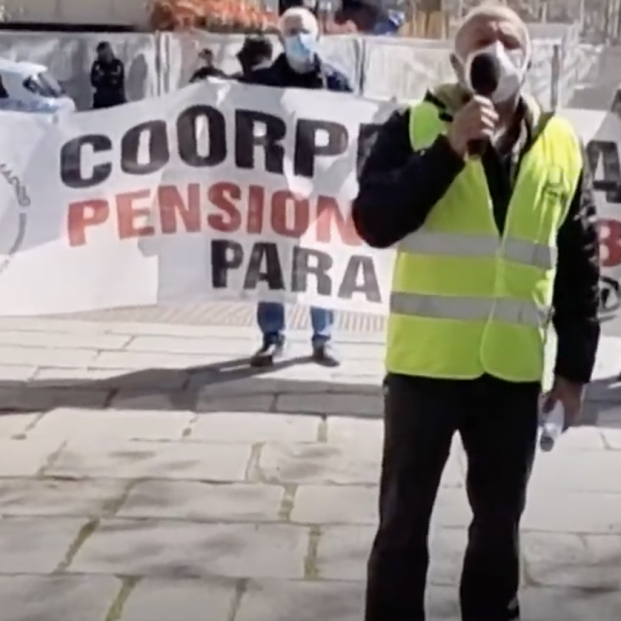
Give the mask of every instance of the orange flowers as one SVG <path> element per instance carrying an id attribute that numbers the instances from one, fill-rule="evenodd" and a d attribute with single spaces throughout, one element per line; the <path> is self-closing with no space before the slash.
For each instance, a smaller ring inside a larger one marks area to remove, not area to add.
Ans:
<path id="1" fill-rule="evenodd" d="M 261 8 L 250 0 L 152 0 L 150 4 L 150 22 L 152 30 L 180 30 L 192 28 L 199 28 L 217 32 L 264 32 L 273 29 L 277 24 L 277 15 Z"/>

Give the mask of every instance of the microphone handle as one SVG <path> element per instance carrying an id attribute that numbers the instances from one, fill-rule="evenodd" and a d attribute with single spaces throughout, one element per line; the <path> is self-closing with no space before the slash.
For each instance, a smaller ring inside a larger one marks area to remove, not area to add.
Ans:
<path id="1" fill-rule="evenodd" d="M 471 157 L 478 158 L 482 157 L 486 150 L 489 145 L 489 141 L 484 139 L 470 141 L 468 145 L 468 155 Z"/>

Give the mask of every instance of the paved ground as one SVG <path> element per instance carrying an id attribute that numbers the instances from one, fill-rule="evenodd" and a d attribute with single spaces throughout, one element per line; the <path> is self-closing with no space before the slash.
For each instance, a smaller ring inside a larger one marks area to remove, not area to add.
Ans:
<path id="1" fill-rule="evenodd" d="M 256 321 L 255 306 L 244 302 L 207 302 L 203 303 L 165 306 L 137 307 L 130 307 L 88 312 L 54 317 L 59 320 L 82 320 L 102 322 L 147 323 L 159 323 L 200 326 L 252 327 Z M 336 312 L 335 317 L 335 325 L 339 332 L 382 332 L 385 328 L 385 317 L 353 312 Z M 287 325 L 292 329 L 310 329 L 310 320 L 308 308 L 300 305 L 287 305 Z"/>
<path id="2" fill-rule="evenodd" d="M 269 373 L 250 374 L 244 360 L 255 336 L 248 328 L 37 320 L 0 320 L 0 621 L 258 621 L 361 621 L 365 561 L 374 527 L 381 434 L 380 420 L 381 334 L 349 332 L 341 347 L 346 362 L 337 372 L 314 367 L 304 359 L 308 348 L 299 333 L 293 335 L 289 360 Z M 607 425 L 572 430 L 552 453 L 538 457 L 523 534 L 524 604 L 527 621 L 618 621 L 621 617 L 621 431 L 608 428 L 621 419 L 615 385 L 605 378 L 621 370 L 621 348 L 615 341 L 604 344 L 588 416 Z M 456 442 L 440 491 L 432 538 L 433 561 L 430 578 L 430 621 L 457 621 L 456 588 L 469 513 L 463 490 L 464 457 Z"/>

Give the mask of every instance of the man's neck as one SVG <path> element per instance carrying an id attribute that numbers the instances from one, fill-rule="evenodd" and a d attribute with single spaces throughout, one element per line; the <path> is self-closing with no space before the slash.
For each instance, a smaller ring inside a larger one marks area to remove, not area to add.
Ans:
<path id="1" fill-rule="evenodd" d="M 505 154 L 510 152 L 520 137 L 521 125 L 523 118 L 523 109 L 519 98 L 514 101 L 501 107 L 497 107 L 500 119 L 498 130 L 500 135 L 497 141 L 495 141 L 495 147 L 499 153 Z"/>
<path id="2" fill-rule="evenodd" d="M 520 106 L 520 98 L 516 97 L 510 101 L 496 104 L 496 110 L 499 116 L 499 126 L 506 129 L 512 127 L 517 122 L 521 121 Z"/>

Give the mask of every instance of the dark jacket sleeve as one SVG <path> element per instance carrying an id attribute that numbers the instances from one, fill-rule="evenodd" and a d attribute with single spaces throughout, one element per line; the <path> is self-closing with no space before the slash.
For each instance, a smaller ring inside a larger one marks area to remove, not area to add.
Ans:
<path id="1" fill-rule="evenodd" d="M 326 83 L 328 90 L 336 92 L 345 92 L 352 93 L 353 89 L 346 75 L 340 71 L 332 67 L 329 67 L 326 79 Z"/>
<path id="2" fill-rule="evenodd" d="M 102 85 L 103 81 L 103 74 L 100 63 L 94 61 L 91 67 L 90 78 L 91 84 L 93 88 L 98 88 Z"/>
<path id="3" fill-rule="evenodd" d="M 352 217 L 359 236 L 372 247 L 383 248 L 391 246 L 422 226 L 431 210 L 464 167 L 464 160 L 454 153 L 445 137 L 441 136 L 427 149 L 417 152 L 412 151 L 409 135 L 409 111 L 395 112 L 376 133 L 374 142 L 363 159 L 363 163 L 359 177 L 359 192 L 353 202 Z"/>
<path id="4" fill-rule="evenodd" d="M 125 84 L 125 67 L 122 61 L 119 61 L 120 69 L 120 74 L 119 78 L 120 86 L 124 88 Z"/>
<path id="5" fill-rule="evenodd" d="M 251 71 L 246 74 L 241 76 L 239 80 L 242 83 L 253 85 L 274 86 L 275 70 L 272 65 L 267 67 L 262 67 Z"/>
<path id="6" fill-rule="evenodd" d="M 553 323 L 558 338 L 555 374 L 576 383 L 585 384 L 590 381 L 594 366 L 600 333 L 598 318 L 600 267 L 596 209 L 591 175 L 584 155 L 585 166 L 567 217 L 559 231 L 557 242 L 558 250 L 558 262 L 553 301 L 554 310 Z"/>
<path id="7" fill-rule="evenodd" d="M 122 62 L 118 59 L 116 59 L 112 66 L 109 78 L 110 84 L 111 87 L 120 89 L 123 88 L 125 79 L 124 70 L 124 66 Z"/>

